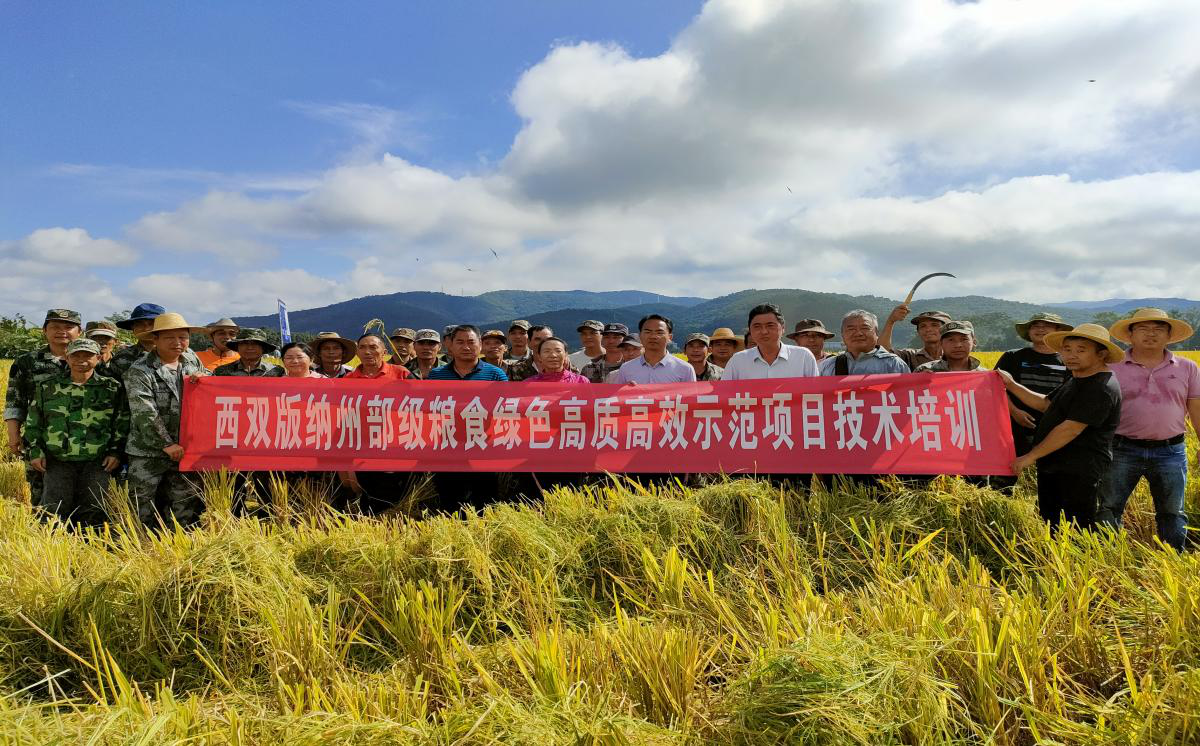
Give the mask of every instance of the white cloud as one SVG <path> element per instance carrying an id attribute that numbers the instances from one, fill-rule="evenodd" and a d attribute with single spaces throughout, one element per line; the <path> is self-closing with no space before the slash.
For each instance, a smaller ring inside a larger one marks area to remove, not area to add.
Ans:
<path id="1" fill-rule="evenodd" d="M 194 324 L 208 323 L 221 316 L 242 315 L 257 315 L 272 312 L 277 297 L 286 298 L 293 309 L 327 304 L 331 297 L 339 297 L 344 289 L 332 280 L 313 275 L 303 269 L 285 269 L 223 273 L 218 277 L 199 277 L 175 273 L 158 273 L 139 276 L 130 282 L 129 289 L 135 297 L 154 299 L 169 309 L 183 313 Z"/>
<path id="2" fill-rule="evenodd" d="M 65 267 L 112 267 L 132 264 L 137 258 L 137 253 L 125 244 L 105 238 L 93 238 L 83 228 L 69 228 L 55 227 L 36 230 L 21 239 L 10 241 L 0 241 L 0 255 L 4 260 L 8 274 L 20 272 L 31 274 L 59 274 Z"/>
<path id="3" fill-rule="evenodd" d="M 343 125 L 361 142 L 341 163 L 286 192 L 260 197 L 251 186 L 222 188 L 166 211 L 146 215 L 127 229 L 132 242 L 213 257 L 241 268 L 227 283 L 179 274 L 142 276 L 130 284 L 139 297 L 161 287 L 197 314 L 263 313 L 264 288 L 288 285 L 293 308 L 406 289 L 627 288 L 714 295 L 747 287 L 793 286 L 899 296 L 910 275 L 959 266 L 955 290 L 1035 300 L 1194 293 L 1199 276 L 1188 259 L 1199 227 L 1200 172 L 1186 171 L 1199 130 L 1200 60 L 1191 49 L 1200 31 L 1200 3 L 1079 0 L 1034 4 L 1000 0 L 960 3 L 943 0 L 712 0 L 661 55 L 639 58 L 614 44 L 592 41 L 556 47 L 520 77 L 510 97 L 522 127 L 502 161 L 477 173 L 454 176 L 381 151 L 393 145 L 411 146 L 411 116 L 361 104 L 294 104 L 303 114 Z M 326 278 L 296 245 L 343 257 L 343 270 Z M 293 271 L 258 271 L 287 244 Z"/>

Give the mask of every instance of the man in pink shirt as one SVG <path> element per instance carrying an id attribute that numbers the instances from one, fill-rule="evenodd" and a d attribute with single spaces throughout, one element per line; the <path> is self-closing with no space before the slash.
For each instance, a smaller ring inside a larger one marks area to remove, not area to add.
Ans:
<path id="1" fill-rule="evenodd" d="M 1185 445 L 1187 419 L 1200 432 L 1200 368 L 1193 361 L 1174 355 L 1166 346 L 1190 338 L 1194 331 L 1187 323 L 1170 317 L 1161 309 L 1143 308 L 1112 326 L 1110 332 L 1113 337 L 1131 345 L 1124 358 L 1109 365 L 1122 390 L 1123 402 L 1120 419 L 1113 445 L 1113 462 L 1101 488 L 1101 504 L 1097 520 L 1120 529 L 1127 500 L 1141 478 L 1146 477 L 1155 507 L 1157 535 L 1166 544 L 1182 550 L 1186 544 L 1187 521 L 1184 505 L 1188 467 Z"/>

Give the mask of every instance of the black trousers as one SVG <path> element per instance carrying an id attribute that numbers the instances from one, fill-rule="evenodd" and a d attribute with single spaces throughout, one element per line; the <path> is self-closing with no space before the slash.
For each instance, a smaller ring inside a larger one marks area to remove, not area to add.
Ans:
<path id="1" fill-rule="evenodd" d="M 42 487 L 33 504 L 73 525 L 84 525 L 97 526 L 104 522 L 105 516 L 102 505 L 102 498 L 112 477 L 102 466 L 102 459 L 87 461 L 63 461 L 47 456 Z"/>
<path id="2" fill-rule="evenodd" d="M 1051 524 L 1052 529 L 1057 529 L 1062 521 L 1072 522 L 1082 529 L 1090 528 L 1095 524 L 1099 495 L 1101 475 L 1066 472 L 1049 472 L 1039 469 L 1037 475 L 1038 507 L 1041 517 Z"/>

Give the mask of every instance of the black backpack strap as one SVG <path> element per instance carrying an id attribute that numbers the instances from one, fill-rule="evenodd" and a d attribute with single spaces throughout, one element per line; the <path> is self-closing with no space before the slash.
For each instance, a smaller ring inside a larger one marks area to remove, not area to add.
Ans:
<path id="1" fill-rule="evenodd" d="M 834 373 L 838 376 L 844 376 L 849 375 L 849 359 L 847 353 L 843 352 L 838 354 L 835 358 Z"/>

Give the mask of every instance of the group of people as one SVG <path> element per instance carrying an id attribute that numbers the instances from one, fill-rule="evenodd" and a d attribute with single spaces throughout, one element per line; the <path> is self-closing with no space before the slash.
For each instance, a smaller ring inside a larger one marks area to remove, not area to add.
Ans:
<path id="1" fill-rule="evenodd" d="M 105 520 L 100 499 L 113 475 L 124 472 L 139 518 L 151 526 L 170 519 L 189 526 L 204 508 L 194 485 L 177 469 L 184 450 L 178 443 L 184 379 L 208 375 L 339 379 L 519 381 L 617 385 L 829 376 L 962 372 L 980 369 L 972 324 L 932 309 L 912 317 L 921 348 L 898 348 L 891 342 L 895 325 L 911 316 L 907 304 L 895 308 L 882 327 L 870 311 L 853 310 L 840 319 L 841 352 L 824 349 L 837 334 L 816 319 L 802 319 L 789 334 L 780 308 L 766 303 L 749 310 L 744 336 L 726 327 L 685 337 L 682 358 L 673 356 L 674 322 L 659 313 L 643 317 L 634 333 L 624 324 L 586 320 L 577 327 L 579 350 L 548 327 L 516 319 L 505 332 L 455 324 L 442 330 L 397 328 L 389 335 L 369 332 L 352 341 L 333 332 L 318 333 L 309 343 L 290 342 L 277 349 L 259 329 L 242 329 L 229 317 L 200 328 L 155 304 L 145 303 L 119 324 L 91 321 L 83 328 L 78 312 L 50 309 L 42 325 L 46 345 L 13 361 L 4 412 L 10 451 L 25 459 L 35 506 L 68 520 L 90 524 Z M 1154 502 L 1159 538 L 1180 550 L 1186 543 L 1187 519 L 1183 504 L 1189 470 L 1184 441 L 1188 420 L 1200 432 L 1200 367 L 1168 349 L 1194 334 L 1190 325 L 1158 309 L 1142 309 L 1108 329 L 1091 323 L 1073 326 L 1054 313 L 1038 313 L 1015 328 L 1029 346 L 1004 353 L 996 366 L 1009 394 L 1017 473 L 1036 463 L 1039 511 L 1053 525 L 1064 519 L 1086 528 L 1100 521 L 1119 528 L 1128 498 L 1141 478 L 1147 479 Z M 494 495 L 494 475 L 437 475 L 442 508 L 483 504 Z M 403 474 L 341 474 L 343 484 L 377 507 L 386 507 Z M 199 331 L 207 335 L 212 346 L 197 353 L 188 348 L 191 335 Z M 139 343 L 116 350 L 119 328 L 130 332 Z"/>

